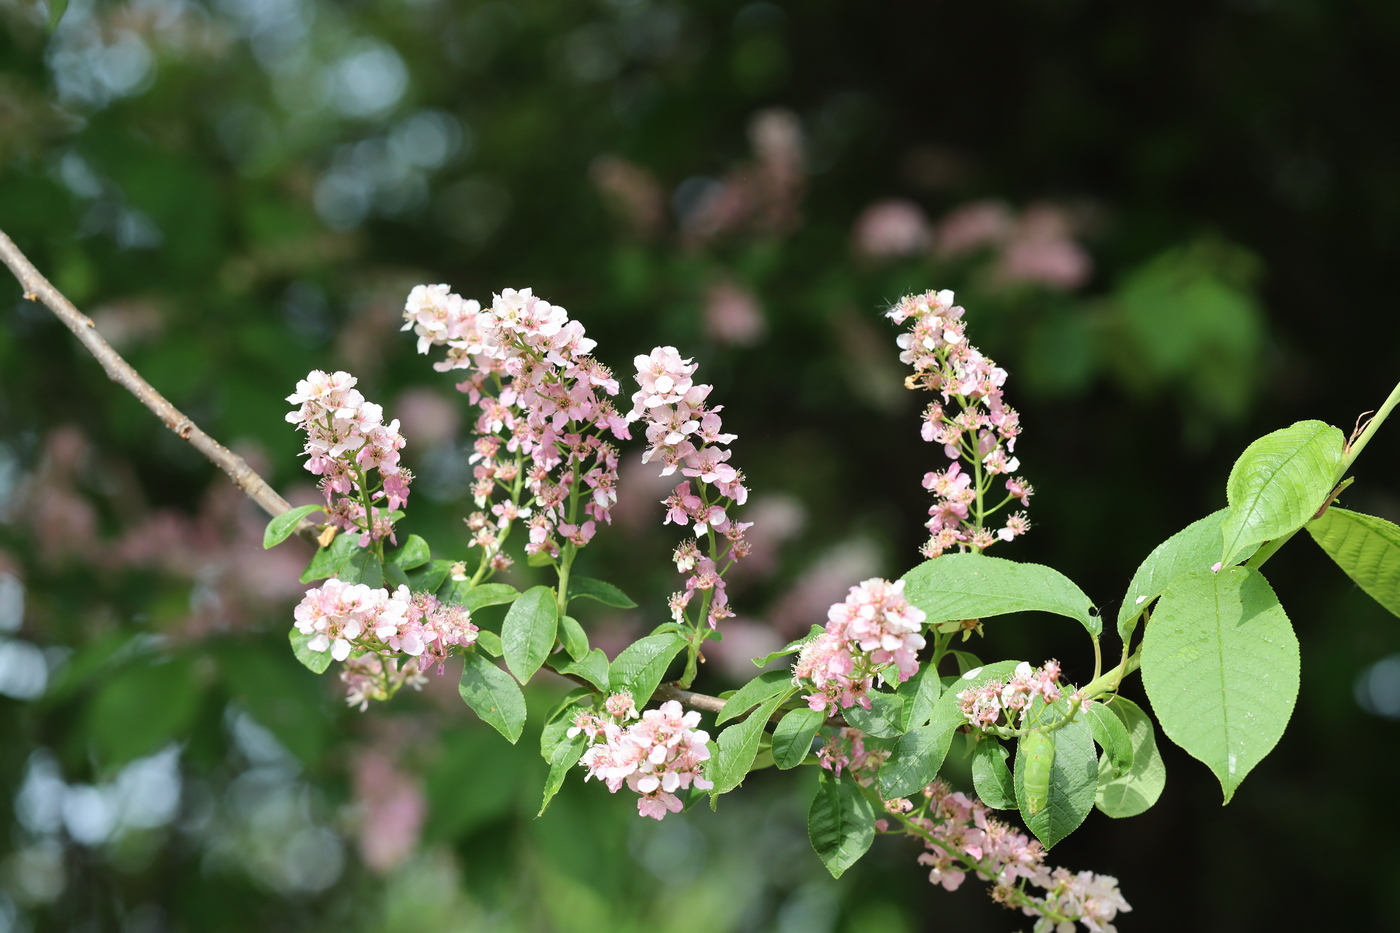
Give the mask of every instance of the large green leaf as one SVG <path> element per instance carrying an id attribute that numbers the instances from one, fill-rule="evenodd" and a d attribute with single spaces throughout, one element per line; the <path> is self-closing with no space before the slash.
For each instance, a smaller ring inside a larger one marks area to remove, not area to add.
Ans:
<path id="1" fill-rule="evenodd" d="M 838 878 L 868 850 L 873 840 L 875 815 L 872 807 L 848 773 L 839 778 L 822 768 L 819 773 L 818 790 L 809 810 L 808 821 L 809 838 L 815 850 L 831 874 Z"/>
<path id="2" fill-rule="evenodd" d="M 882 798 L 890 799 L 913 796 L 935 779 L 948 751 L 956 723 L 935 723 L 908 731 L 898 739 L 890 756 L 879 769 L 879 780 Z"/>
<path id="3" fill-rule="evenodd" d="M 386 555 L 385 561 L 387 565 L 393 565 L 406 572 L 430 563 L 431 553 L 428 543 L 419 535 L 410 535 L 402 546 Z"/>
<path id="4" fill-rule="evenodd" d="M 322 505 L 308 505 L 292 509 L 271 519 L 265 529 L 263 545 L 265 549 L 270 548 L 280 543 L 294 533 L 301 520 L 312 513 L 325 510 Z"/>
<path id="5" fill-rule="evenodd" d="M 751 715 L 721 732 L 717 741 L 717 752 L 709 761 L 705 775 L 714 785 L 711 795 L 716 796 L 728 792 L 739 785 L 752 767 L 764 729 L 771 715 L 786 698 L 796 691 L 796 687 L 789 684 L 785 692 L 774 695 L 763 701 Z"/>
<path id="6" fill-rule="evenodd" d="M 1197 570 L 1208 569 L 1219 559 L 1221 540 L 1221 524 L 1229 509 L 1222 509 L 1192 523 L 1157 546 L 1135 572 L 1118 614 L 1118 632 L 1124 643 L 1128 642 L 1143 611 L 1181 574 Z"/>
<path id="7" fill-rule="evenodd" d="M 745 713 L 769 697 L 781 693 L 792 694 L 793 683 L 790 671 L 779 670 L 762 673 L 741 687 L 728 698 L 716 718 L 716 725 L 720 725 Z"/>
<path id="8" fill-rule="evenodd" d="M 898 686 L 896 692 L 905 699 L 901 732 L 924 725 L 928 722 L 932 714 L 934 705 L 941 696 L 942 686 L 937 670 L 925 663 L 911 678 Z"/>
<path id="9" fill-rule="evenodd" d="M 554 647 L 558 625 L 557 606 L 553 589 L 546 586 L 535 586 L 526 591 L 513 601 L 502 625 L 501 635 L 505 661 L 512 674 L 523 684 L 534 675 Z"/>
<path id="10" fill-rule="evenodd" d="M 1319 421 L 1303 421 L 1261 437 L 1249 445 L 1233 465 L 1227 484 L 1228 512 L 1222 523 L 1223 548 L 1218 559 L 1227 566 L 1248 548 L 1289 533 L 1304 525 L 1321 508 L 1337 481 L 1343 454 L 1344 436 L 1339 429 Z"/>
<path id="11" fill-rule="evenodd" d="M 465 656 L 465 663 L 459 686 L 459 694 L 481 719 L 494 727 L 513 744 L 521 737 L 526 716 L 525 700 L 518 685 L 510 676 L 477 651 L 468 651 Z"/>
<path id="12" fill-rule="evenodd" d="M 785 714 L 774 729 L 771 747 L 776 767 L 783 770 L 794 768 L 802 764 L 810 754 L 814 738 L 826 719 L 826 714 L 806 707 L 800 707 Z"/>
<path id="13" fill-rule="evenodd" d="M 88 711 L 88 731 L 107 764 L 119 764 L 154 753 L 169 742 L 185 740 L 198 712 L 202 691 L 193 658 L 177 657 L 158 663 L 138 662 L 121 670 L 101 687 L 93 699 Z"/>
<path id="14" fill-rule="evenodd" d="M 1151 718 L 1135 704 L 1119 696 L 1106 707 L 1120 719 L 1129 734 L 1133 750 L 1133 763 L 1128 773 L 1114 777 L 1111 761 L 1101 760 L 1099 768 L 1099 782 L 1095 799 L 1096 806 L 1109 817 L 1120 818 L 1138 815 L 1154 805 L 1162 792 L 1165 782 L 1165 768 L 1157 749 Z"/>
<path id="15" fill-rule="evenodd" d="M 904 575 L 906 598 L 927 614 L 929 623 L 958 619 L 982 618 L 1014 612 L 1036 610 L 1054 613 L 1078 620 L 1091 634 L 1098 635 L 1102 628 L 1102 620 L 1091 612 L 1092 602 L 1074 583 L 1053 569 L 1042 565 L 1018 562 L 971 553 L 947 554 L 919 565 Z"/>
<path id="16" fill-rule="evenodd" d="M 675 632 L 663 632 L 644 637 L 625 648 L 612 662 L 610 672 L 610 688 L 613 693 L 625 692 L 632 695 L 639 709 L 645 707 L 655 691 L 672 659 L 684 648 L 686 643 L 683 637 Z"/>
<path id="17" fill-rule="evenodd" d="M 582 678 L 604 692 L 608 690 L 610 673 L 607 658 L 601 649 L 593 648 L 579 660 L 572 660 L 556 668 L 560 674 L 570 674 Z"/>
<path id="18" fill-rule="evenodd" d="M 1379 517 L 1331 507 L 1316 520 L 1309 523 L 1306 528 L 1317 543 L 1360 588 L 1393 614 L 1400 616 L 1400 526 Z"/>
<path id="19" fill-rule="evenodd" d="M 1014 780 L 1016 799 L 1026 825 L 1048 849 L 1079 826 L 1093 807 L 1097 782 L 1098 764 L 1089 727 L 1082 719 L 1077 719 L 1062 728 L 1044 734 L 1053 744 L 1053 759 L 1050 770 L 1046 804 L 1036 812 L 1031 814 L 1026 790 L 1027 762 L 1025 737 L 1018 743 Z"/>
<path id="20" fill-rule="evenodd" d="M 1234 567 L 1217 572 L 1199 571 L 1179 577 L 1163 594 L 1144 637 L 1142 663 L 1143 682 L 1164 732 L 1176 743 L 1213 770 L 1221 782 L 1226 803 L 1247 774 L 1276 744 L 1291 717 L 1299 687 L 1299 646 L 1286 615 L 1265 578 L 1252 568 Z"/>

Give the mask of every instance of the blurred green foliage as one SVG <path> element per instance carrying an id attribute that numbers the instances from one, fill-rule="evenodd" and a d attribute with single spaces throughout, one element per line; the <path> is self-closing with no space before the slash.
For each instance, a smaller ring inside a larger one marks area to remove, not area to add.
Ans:
<path id="1" fill-rule="evenodd" d="M 443 280 L 468 297 L 527 284 L 583 321 L 616 372 L 658 342 L 697 358 L 738 439 L 735 456 L 756 490 L 749 515 L 774 535 L 760 570 L 733 586 L 742 615 L 705 674 L 713 691 L 732 686 L 751 657 L 805 631 L 852 582 L 912 566 L 927 505 L 918 479 L 940 459 L 923 443 L 882 308 L 908 290 L 956 288 L 974 340 L 1005 367 L 1027 431 L 1018 453 L 1038 491 L 1017 557 L 1054 564 L 1108 611 L 1153 544 L 1221 504 L 1227 464 L 1252 436 L 1304 417 L 1348 426 L 1400 373 L 1388 271 L 1400 236 L 1400 137 L 1381 120 L 1396 89 L 1400 12 L 1379 0 L 1157 5 L 1063 1 L 857 5 L 677 0 L 474 2 L 467 0 L 75 0 L 52 33 L 43 4 L 0 0 L 0 225 L 148 379 L 214 436 L 239 448 L 297 502 L 311 501 L 282 399 L 310 368 L 345 368 L 405 426 L 417 482 L 405 526 L 447 557 L 463 542 L 466 410 L 396 328 L 410 286 Z M 719 808 L 651 824 L 629 802 L 574 779 L 536 820 L 545 767 L 528 738 L 513 748 L 465 711 L 447 675 L 421 695 L 361 714 L 293 659 L 285 635 L 305 549 L 260 550 L 262 520 L 215 471 L 107 379 L 46 311 L 0 283 L 0 801 L 0 930 L 764 930 L 869 933 L 1015 926 L 978 893 L 931 890 L 909 850 L 881 843 L 837 884 L 826 876 L 804 836 L 812 774 L 761 773 Z M 1400 930 L 1393 898 L 1369 879 L 1400 871 L 1384 796 L 1396 763 L 1395 622 L 1299 541 L 1276 560 L 1280 594 L 1303 640 L 1304 686 L 1293 728 L 1228 810 L 1219 811 L 1211 776 L 1173 749 L 1162 803 L 1129 825 L 1096 818 L 1055 852 L 1065 866 L 1117 873 L 1134 911 L 1121 928 L 1269 929 L 1318 922 Z M 673 537 L 659 526 L 661 487 L 632 470 L 630 507 L 583 557 L 582 572 L 619 584 L 642 608 L 591 607 L 581 621 L 611 652 L 664 617 Z M 988 627 L 987 656 L 1061 657 L 1072 680 L 1089 673 L 1066 629 L 1007 622 Z M 1383 435 L 1358 468 L 1357 507 L 1395 518 L 1394 442 Z M 1311 882 L 1278 897 L 1280 852 Z M 534 724 L 564 687 L 528 694 Z M 1340 782 L 1330 763 L 1345 755 L 1367 779 Z"/>

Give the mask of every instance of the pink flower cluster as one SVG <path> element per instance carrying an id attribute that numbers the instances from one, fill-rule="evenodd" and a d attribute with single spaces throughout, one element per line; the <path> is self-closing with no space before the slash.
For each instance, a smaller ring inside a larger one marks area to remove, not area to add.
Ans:
<path id="1" fill-rule="evenodd" d="M 744 533 L 752 524 L 734 521 L 729 514 L 735 506 L 743 505 L 749 496 L 742 473 L 728 462 L 732 453 L 727 447 L 737 436 L 723 432 L 719 413 L 723 406 L 705 407 L 712 386 L 693 382 L 696 364 L 681 357 L 676 348 L 667 346 L 635 358 L 637 390 L 628 421 L 645 418 L 648 447 L 642 462 L 662 461 L 662 477 L 679 471 L 687 480 L 678 484 L 664 503 L 667 508 L 665 524 L 692 525 L 698 539 L 710 534 L 708 553 L 703 552 L 697 539 L 686 540 L 673 555 L 678 571 L 689 574 L 684 591 L 674 594 L 669 602 L 674 620 L 681 622 L 695 593 L 707 594 L 705 614 L 711 629 L 722 619 L 732 617 L 723 576 L 734 562 L 751 553 Z"/>
<path id="2" fill-rule="evenodd" d="M 825 631 L 803 648 L 793 668 L 795 682 L 807 680 L 817 689 L 805 697 L 811 710 L 833 713 L 856 704 L 868 709 L 872 706 L 867 696 L 877 677 L 884 681 L 893 665 L 898 683 L 906 680 L 918 670 L 917 652 L 926 645 L 921 631 L 926 615 L 903 597 L 904 580 L 893 583 L 874 577 L 851 588 L 844 602 L 831 606 Z"/>
<path id="3" fill-rule="evenodd" d="M 867 749 L 864 742 L 864 734 L 861 730 L 850 727 L 843 727 L 830 737 L 817 754 L 819 765 L 839 776 L 843 769 L 848 769 L 858 783 L 868 786 L 873 782 L 880 766 L 892 753 L 887 749 Z"/>
<path id="4" fill-rule="evenodd" d="M 1012 514 L 1001 528 L 994 531 L 985 523 L 989 517 L 1014 499 L 1026 506 L 1034 490 L 1023 478 L 1010 476 L 1020 465 L 1013 452 L 1020 431 L 1019 414 L 1003 402 L 1002 389 L 1007 374 L 965 340 L 964 308 L 955 305 L 953 292 L 945 290 L 905 296 L 886 315 L 898 324 L 912 322 L 898 340 L 901 361 L 913 366 L 915 373 L 906 379 L 906 386 L 940 392 L 942 400 L 931 403 L 924 413 L 922 435 L 925 441 L 941 444 L 952 463 L 947 470 L 926 473 L 922 485 L 936 495 L 926 526 L 932 535 L 922 550 L 926 557 L 936 557 L 954 547 L 984 551 L 999 540 L 1007 541 L 1026 532 L 1031 527 L 1023 512 Z M 985 500 L 997 476 L 1005 476 L 1006 497 L 989 507 Z M 964 461 L 972 468 L 970 473 L 963 470 Z"/>
<path id="5" fill-rule="evenodd" d="M 430 669 L 435 663 L 440 670 L 454 647 L 467 647 L 476 641 L 478 631 L 466 609 L 441 604 L 431 593 L 412 594 L 405 585 L 392 592 L 362 584 L 349 584 L 334 578 L 309 591 L 293 612 L 297 631 L 311 637 L 306 647 L 315 652 L 329 651 L 335 661 L 349 661 L 349 676 L 342 676 L 350 691 L 350 703 L 364 706 L 369 699 L 382 699 L 394 693 L 407 680 Z M 400 654 L 409 656 L 400 667 Z"/>
<path id="6" fill-rule="evenodd" d="M 1059 700 L 1062 694 L 1059 681 L 1061 670 L 1058 661 L 1050 660 L 1037 669 L 1024 662 L 1020 663 L 1009 680 L 1005 682 L 994 681 L 977 688 L 968 688 L 956 695 L 961 709 L 970 724 L 979 728 L 1002 726 L 1013 728 L 1025 722 L 1037 697 L 1047 706 Z M 1079 696 L 1076 692 L 1071 699 L 1079 702 Z"/>
<path id="7" fill-rule="evenodd" d="M 299 408 L 285 417 L 308 435 L 304 451 L 309 458 L 305 468 L 321 477 L 319 485 L 329 506 L 330 523 L 347 531 L 359 531 L 361 547 L 383 538 L 394 540 L 392 522 L 387 514 L 407 503 L 411 474 L 399 465 L 400 451 L 405 445 L 397 419 L 384 426 L 382 406 L 368 402 L 355 387 L 357 379 L 344 371 L 330 374 L 317 370 L 298 382 L 296 392 L 285 399 Z M 371 480 L 371 470 L 378 470 L 379 481 Z"/>
<path id="8" fill-rule="evenodd" d="M 1075 919 L 1094 933 L 1116 933 L 1111 922 L 1118 913 L 1132 910 L 1117 888 L 1117 879 L 1088 872 L 1076 874 L 1046 866 L 1044 847 L 991 816 L 984 805 L 960 792 L 954 793 L 942 781 L 935 781 L 923 791 L 927 804 L 920 814 L 907 815 L 915 808 L 910 800 L 886 801 L 886 809 L 924 840 L 927 851 L 919 857 L 919 863 L 930 867 L 930 881 L 950 891 L 958 889 L 969 872 L 993 884 L 992 897 L 999 902 L 1017 904 L 1027 916 L 1042 916 L 1056 922 L 1059 933 L 1072 933 Z M 1023 880 L 1048 892 L 1043 899 L 1024 895 L 1017 884 Z M 888 820 L 879 820 L 876 825 L 882 831 L 889 831 Z"/>
<path id="9" fill-rule="evenodd" d="M 607 431 L 620 440 L 630 438 L 627 422 L 608 399 L 620 390 L 608 369 L 589 355 L 597 342 L 587 337 L 582 324 L 569 318 L 565 309 L 534 296 L 531 290 L 504 289 L 487 309 L 450 292 L 447 285 L 418 285 L 406 301 L 404 330 L 414 329 L 421 354 L 433 345 L 447 345 L 447 359 L 435 364 L 437 371 L 467 370 L 467 377 L 456 386 L 477 406 L 473 493 L 478 507 L 483 509 L 499 490 L 506 500 L 471 518 L 473 541 L 500 570 L 510 561 L 499 549 L 514 521 L 523 521 L 528 529 L 527 553 L 560 554 L 559 537 L 580 547 L 593 538 L 597 522 L 611 522 L 610 510 L 616 502 L 617 450 L 602 438 Z M 521 502 L 521 483 L 531 498 Z M 576 506 L 583 499 L 581 516 Z"/>
<path id="10" fill-rule="evenodd" d="M 693 787 L 706 791 L 714 785 L 702 775 L 702 765 L 710 756 L 707 732 L 694 728 L 699 724 L 700 714 L 696 711 L 682 713 L 682 707 L 674 700 L 663 703 L 659 709 L 644 711 L 638 721 L 628 724 L 626 720 L 638 718 L 635 703 L 627 694 L 615 694 L 605 701 L 603 718 L 582 710 L 568 733 L 570 738 L 584 733 L 593 743 L 580 761 L 589 772 L 585 779 L 597 777 L 614 793 L 624 785 L 640 795 L 638 810 L 641 815 L 660 820 L 669 812 L 679 812 L 683 806 L 675 792 Z"/>

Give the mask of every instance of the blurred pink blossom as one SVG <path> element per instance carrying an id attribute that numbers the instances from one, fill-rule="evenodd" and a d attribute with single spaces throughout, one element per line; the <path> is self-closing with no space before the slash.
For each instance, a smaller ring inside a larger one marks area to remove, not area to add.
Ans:
<path id="1" fill-rule="evenodd" d="M 789 591 L 779 598 L 769 614 L 770 622 L 779 634 L 788 638 L 806 634 L 810 626 L 825 624 L 830 606 L 843 600 L 848 592 L 850 579 L 868 578 L 878 573 L 880 562 L 878 548 L 869 539 L 852 539 L 834 546 L 798 577 Z"/>
<path id="2" fill-rule="evenodd" d="M 998 262 L 993 271 L 994 278 L 1006 283 L 1026 282 L 1057 290 L 1071 290 L 1082 286 L 1092 273 L 1092 263 L 1087 253 L 1073 238 L 1074 226 L 1068 212 L 1054 205 L 1040 204 L 1031 206 L 1024 211 L 1009 240 L 1003 248 Z"/>
<path id="3" fill-rule="evenodd" d="M 393 408 L 405 436 L 413 438 L 415 446 L 421 445 L 421 449 L 429 449 L 441 443 L 451 440 L 456 436 L 461 420 L 458 406 L 438 392 L 424 388 L 414 388 L 402 392 Z"/>
<path id="4" fill-rule="evenodd" d="M 648 239 L 660 234 L 665 222 L 664 194 L 654 175 L 644 168 L 617 156 L 605 155 L 596 158 L 590 169 L 590 177 L 603 196 L 623 220 L 631 232 Z"/>
<path id="5" fill-rule="evenodd" d="M 354 795 L 359 808 L 358 845 L 361 858 L 368 867 L 379 874 L 387 874 L 404 862 L 418 845 L 426 812 L 426 801 L 417 778 L 397 768 L 391 757 L 379 750 L 366 750 L 357 754 L 352 762 Z"/>
<path id="6" fill-rule="evenodd" d="M 707 336 L 717 343 L 726 345 L 751 346 L 760 341 L 766 331 L 766 322 L 759 302 L 752 292 L 726 279 L 714 284 L 705 295 L 704 317 Z"/>
<path id="7" fill-rule="evenodd" d="M 857 218 L 853 231 L 854 246 L 858 253 L 877 259 L 890 259 L 914 255 L 926 249 L 930 240 L 930 228 L 924 211 L 914 202 L 902 199 L 888 199 L 871 204 Z"/>

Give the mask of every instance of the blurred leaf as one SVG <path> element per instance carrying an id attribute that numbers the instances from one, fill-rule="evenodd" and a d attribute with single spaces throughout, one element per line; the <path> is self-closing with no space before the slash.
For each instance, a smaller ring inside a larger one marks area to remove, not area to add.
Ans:
<path id="1" fill-rule="evenodd" d="M 444 560 L 434 560 L 429 563 L 410 571 L 406 574 L 410 591 L 417 593 L 421 592 L 435 593 L 440 589 L 450 573 L 452 562 Z"/>
<path id="2" fill-rule="evenodd" d="M 107 764 L 120 764 L 152 754 L 170 742 L 182 740 L 197 714 L 202 693 L 191 657 L 175 657 L 161 663 L 136 663 L 121 670 L 99 689 L 88 710 L 88 731 Z"/>
<path id="3" fill-rule="evenodd" d="M 409 571 L 427 564 L 431 559 L 431 551 L 426 541 L 418 535 L 410 535 L 404 545 L 396 550 L 388 553 L 385 559 L 386 564 L 395 566 L 404 571 Z"/>

